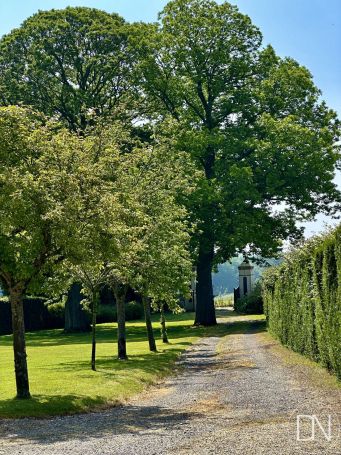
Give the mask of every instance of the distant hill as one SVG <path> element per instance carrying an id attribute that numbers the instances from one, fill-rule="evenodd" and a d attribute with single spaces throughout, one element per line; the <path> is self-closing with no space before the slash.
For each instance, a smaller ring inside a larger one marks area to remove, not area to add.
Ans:
<path id="1" fill-rule="evenodd" d="M 239 256 L 232 259 L 231 262 L 227 262 L 218 266 L 218 272 L 212 275 L 213 283 L 213 289 L 214 295 L 223 295 L 227 294 L 232 293 L 234 288 L 238 287 L 238 267 L 243 260 L 243 256 Z M 252 264 L 254 267 L 254 278 L 257 280 L 261 275 L 264 268 L 256 264 Z M 268 262 L 273 265 L 274 265 L 280 262 L 280 260 L 272 259 L 268 259 Z"/>

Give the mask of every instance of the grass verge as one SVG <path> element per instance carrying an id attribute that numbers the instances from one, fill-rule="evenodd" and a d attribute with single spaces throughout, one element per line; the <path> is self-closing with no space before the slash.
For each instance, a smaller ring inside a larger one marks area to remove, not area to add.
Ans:
<path id="1" fill-rule="evenodd" d="M 267 346 L 271 347 L 272 353 L 290 366 L 302 369 L 304 374 L 309 376 L 307 379 L 313 383 L 316 387 L 341 389 L 341 381 L 336 376 L 336 375 L 329 371 L 321 364 L 310 359 L 302 354 L 295 352 L 291 348 L 284 345 L 269 332 L 265 332 L 259 335 L 263 343 L 267 344 Z"/>

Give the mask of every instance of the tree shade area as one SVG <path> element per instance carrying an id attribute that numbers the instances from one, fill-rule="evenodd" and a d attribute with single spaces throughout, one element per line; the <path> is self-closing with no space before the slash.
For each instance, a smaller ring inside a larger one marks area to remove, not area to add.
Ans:
<path id="1" fill-rule="evenodd" d="M 123 403 L 126 399 L 139 392 L 149 385 L 171 374 L 176 368 L 176 361 L 180 353 L 192 345 L 201 336 L 222 336 L 248 330 L 248 322 L 239 322 L 228 327 L 222 326 L 211 328 L 194 328 L 192 325 L 194 313 L 184 313 L 173 315 L 167 315 L 168 325 L 168 333 L 171 343 L 165 344 L 159 339 L 160 328 L 157 324 L 158 314 L 152 316 L 157 342 L 158 353 L 151 353 L 145 334 L 145 324 L 141 321 L 128 322 L 126 328 L 129 341 L 129 360 L 124 363 L 113 356 L 115 339 L 117 335 L 117 324 L 101 324 L 97 334 L 98 348 L 97 372 L 89 371 L 89 349 L 91 345 L 91 334 L 87 333 L 66 334 L 61 330 L 50 330 L 27 333 L 27 341 L 30 364 L 31 382 L 34 388 L 34 397 L 30 400 L 12 400 L 15 389 L 15 383 L 12 373 L 12 341 L 10 336 L 0 336 L 1 347 L 0 356 L 3 378 L 0 391 L 0 418 L 7 418 L 31 416 L 42 417 L 63 414 L 72 414 L 99 410 Z M 250 318 L 264 325 L 264 317 L 255 315 Z"/>
<path id="2" fill-rule="evenodd" d="M 341 262 L 341 226 L 324 236 L 314 238 L 302 247 L 287 255 L 282 265 L 269 270 L 265 275 L 263 281 L 263 292 L 265 311 L 270 332 L 278 338 L 282 343 L 320 363 L 341 378 L 341 282 L 340 278 Z"/>
<path id="3" fill-rule="evenodd" d="M 149 350 L 157 352 L 151 313 L 160 312 L 164 341 L 167 345 L 166 311 L 180 312 L 179 301 L 190 296 L 190 286 L 195 270 L 196 282 L 195 326 L 212 326 L 216 324 L 212 278 L 216 266 L 240 255 L 251 260 L 257 257 L 275 257 L 281 252 L 284 241 L 298 242 L 302 237 L 302 230 L 296 223 L 312 219 L 319 212 L 335 215 L 340 207 L 341 195 L 333 181 L 339 157 L 340 124 L 335 113 L 324 103 L 309 71 L 291 58 L 279 58 L 271 46 L 263 47 L 261 31 L 233 5 L 209 0 L 173 0 L 168 3 L 154 24 L 129 24 L 117 15 L 85 7 L 69 7 L 63 10 L 40 11 L 0 40 L 0 286 L 8 294 L 11 307 L 17 398 L 30 398 L 26 348 L 23 300 L 29 296 L 40 296 L 56 303 L 67 300 L 65 315 L 67 331 L 91 329 L 91 369 L 96 372 L 97 324 L 101 292 L 108 288 L 116 301 L 118 329 L 117 334 L 118 359 L 128 360 L 126 321 L 127 293 L 136 292 L 143 306 Z M 91 315 L 90 322 L 83 320 L 84 311 Z"/>

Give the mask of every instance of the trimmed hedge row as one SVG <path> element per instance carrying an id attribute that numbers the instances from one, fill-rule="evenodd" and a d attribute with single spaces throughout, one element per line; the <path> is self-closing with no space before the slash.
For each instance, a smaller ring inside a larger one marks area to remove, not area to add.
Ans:
<path id="1" fill-rule="evenodd" d="M 270 269 L 264 273 L 262 281 L 262 292 L 266 317 L 269 331 L 285 345 L 321 364 L 333 372 L 341 379 L 341 225 L 333 231 L 323 236 L 313 238 L 307 242 L 300 248 L 287 255 L 286 259 L 281 265 Z"/>
<path id="2" fill-rule="evenodd" d="M 26 298 L 24 301 L 24 311 L 25 327 L 27 331 L 32 331 L 57 328 L 64 328 L 64 305 L 60 304 L 46 305 L 46 300 L 42 298 Z M 12 334 L 11 309 L 7 297 L 0 297 L 0 335 Z M 113 322 L 117 322 L 116 305 L 109 304 L 99 306 L 97 318 L 97 323 Z M 144 312 L 142 304 L 138 302 L 128 302 L 126 305 L 126 320 L 130 321 L 143 318 Z"/>
<path id="3" fill-rule="evenodd" d="M 24 311 L 25 327 L 27 331 L 32 331 L 45 329 L 62 328 L 64 327 L 64 308 L 47 307 L 45 303 L 47 300 L 40 298 L 27 298 L 23 300 Z M 11 334 L 12 332 L 11 309 L 7 298 L 2 297 L 0 300 L 0 335 Z"/>

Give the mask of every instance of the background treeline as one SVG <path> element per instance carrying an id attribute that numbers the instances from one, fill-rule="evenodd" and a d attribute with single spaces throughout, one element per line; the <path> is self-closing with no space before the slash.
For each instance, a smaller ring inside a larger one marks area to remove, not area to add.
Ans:
<path id="1" fill-rule="evenodd" d="M 339 227 L 323 236 L 313 238 L 302 247 L 290 253 L 282 264 L 266 272 L 263 281 L 263 295 L 269 331 L 278 338 L 282 343 L 316 361 L 335 373 L 341 379 L 341 225 Z"/>

